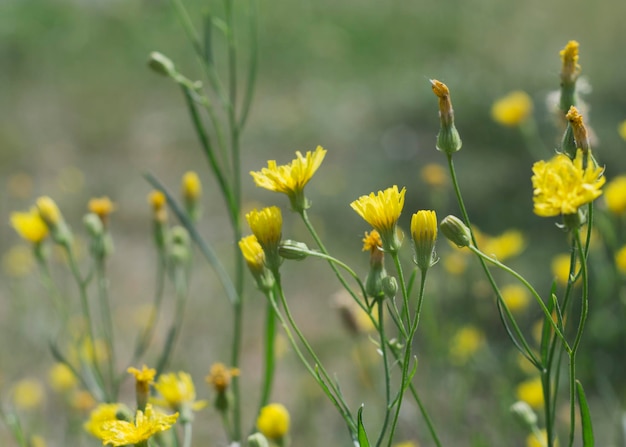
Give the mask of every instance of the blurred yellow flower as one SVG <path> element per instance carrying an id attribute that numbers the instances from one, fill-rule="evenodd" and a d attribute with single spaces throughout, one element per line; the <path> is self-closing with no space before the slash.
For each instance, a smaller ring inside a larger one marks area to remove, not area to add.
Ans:
<path id="1" fill-rule="evenodd" d="M 494 120 L 501 125 L 513 127 L 521 124 L 529 117 L 532 112 L 533 104 L 532 100 L 528 94 L 523 91 L 514 91 L 497 100 L 492 106 L 491 111 L 491 115 Z"/>
<path id="2" fill-rule="evenodd" d="M 96 214 L 100 219 L 104 223 L 106 223 L 110 214 L 115 210 L 115 205 L 108 197 L 104 196 L 103 197 L 90 199 L 88 203 L 88 210 L 92 213 Z"/>
<path id="3" fill-rule="evenodd" d="M 438 223 L 435 211 L 429 210 L 421 210 L 412 215 L 411 224 L 411 233 L 414 244 L 415 252 L 415 261 L 418 267 L 422 270 L 426 270 L 436 262 L 434 250 L 437 236 Z"/>
<path id="4" fill-rule="evenodd" d="M 485 343 L 485 338 L 483 333 L 478 328 L 468 325 L 460 328 L 454 335 L 450 343 L 449 352 L 452 363 L 460 366 L 466 364 L 469 360 Z"/>
<path id="5" fill-rule="evenodd" d="M 78 381 L 71 369 L 64 363 L 58 362 L 53 365 L 48 374 L 48 378 L 51 388 L 58 392 L 64 392 L 73 388 L 74 388 Z"/>
<path id="6" fill-rule="evenodd" d="M 366 251 L 379 250 L 382 248 L 382 241 L 379 233 L 375 229 L 370 232 L 365 232 L 364 238 L 362 239 L 363 245 L 362 251 Z"/>
<path id="7" fill-rule="evenodd" d="M 438 164 L 433 163 L 425 165 L 420 172 L 422 180 L 428 185 L 434 187 L 441 187 L 447 185 L 448 181 L 447 171 L 444 167 Z"/>
<path id="8" fill-rule="evenodd" d="M 164 374 L 160 375 L 158 380 L 154 387 L 159 392 L 163 399 L 153 401 L 156 405 L 165 406 L 175 411 L 179 411 L 184 408 L 189 408 L 196 411 L 202 409 L 207 405 L 207 401 L 196 401 L 196 394 L 194 385 L 191 377 L 188 373 L 182 372 L 178 372 L 178 374 L 174 373 Z"/>
<path id="9" fill-rule="evenodd" d="M 404 205 L 406 187 L 399 191 L 397 185 L 393 186 L 383 191 L 378 191 L 378 194 L 371 193 L 367 196 L 362 196 L 355 200 L 350 205 L 359 215 L 375 229 L 379 232 L 382 239 L 384 250 L 397 251 L 400 245 L 396 235 L 396 226 Z"/>
<path id="10" fill-rule="evenodd" d="M 251 271 L 256 272 L 260 272 L 263 270 L 265 262 L 265 254 L 255 235 L 250 235 L 242 238 L 239 242 L 239 247 L 246 262 Z"/>
<path id="11" fill-rule="evenodd" d="M 616 266 L 619 272 L 625 275 L 626 275 L 626 245 L 619 249 L 615 255 L 615 260 Z"/>
<path id="12" fill-rule="evenodd" d="M 57 226 L 60 222 L 62 218 L 60 211 L 55 202 L 51 198 L 46 196 L 43 196 L 37 199 L 36 204 L 39 214 L 41 218 L 48 226 L 52 227 Z"/>
<path id="13" fill-rule="evenodd" d="M 479 246 L 484 253 L 502 262 L 512 257 L 519 255 L 525 249 L 525 240 L 523 234 L 517 230 L 509 230 L 498 236 L 494 237 L 484 236 L 484 242 Z"/>
<path id="14" fill-rule="evenodd" d="M 402 442 L 394 444 L 393 447 L 419 447 L 419 445 L 417 442 L 411 441 L 404 441 L 406 442 Z"/>
<path id="15" fill-rule="evenodd" d="M 462 275 L 466 271 L 467 265 L 467 258 L 461 250 L 456 250 L 445 255 L 442 260 L 443 266 L 446 271 L 452 275 L 457 276 Z"/>
<path id="16" fill-rule="evenodd" d="M 210 369 L 209 375 L 205 379 L 208 384 L 212 385 L 216 392 L 221 393 L 225 392 L 229 386 L 233 377 L 239 376 L 240 371 L 236 368 L 228 368 L 223 364 L 218 362 L 213 364 Z"/>
<path id="17" fill-rule="evenodd" d="M 569 279 L 570 271 L 570 264 L 571 254 L 558 254 L 552 259 L 551 266 L 552 273 L 559 283 L 563 285 L 567 284 Z M 578 266 L 578 261 L 576 265 Z"/>
<path id="18" fill-rule="evenodd" d="M 202 193 L 202 185 L 199 178 L 197 173 L 193 171 L 187 171 L 182 178 L 182 193 L 185 200 L 192 201 L 198 201 Z"/>
<path id="19" fill-rule="evenodd" d="M 530 302 L 530 296 L 528 291 L 525 287 L 520 284 L 513 284 L 502 287 L 501 291 L 502 297 L 512 313 L 514 313 L 522 311 L 527 308 Z"/>
<path id="20" fill-rule="evenodd" d="M 79 411 L 87 411 L 93 409 L 96 404 L 96 402 L 92 395 L 88 391 L 82 390 L 76 390 L 71 397 L 70 401 L 71 407 Z"/>
<path id="21" fill-rule="evenodd" d="M 41 217 L 37 208 L 35 207 L 28 212 L 12 212 L 10 218 L 11 224 L 17 233 L 24 239 L 33 243 L 39 243 L 47 237 L 48 233 L 48 228 L 45 222 Z"/>
<path id="22" fill-rule="evenodd" d="M 129 414 L 129 411 L 125 405 L 120 403 L 102 403 L 92 410 L 88 421 L 84 423 L 83 428 L 94 437 L 102 439 L 103 435 L 102 427 L 105 422 L 117 421 L 118 415 L 121 417 L 125 414 Z"/>
<path id="23" fill-rule="evenodd" d="M 257 419 L 257 428 L 264 436 L 270 440 L 278 440 L 284 437 L 289 430 L 290 420 L 290 416 L 286 408 L 282 404 L 272 403 L 262 408 Z"/>
<path id="24" fill-rule="evenodd" d="M 32 410 L 42 405 L 45 398 L 45 390 L 40 380 L 27 378 L 19 381 L 13 386 L 12 391 L 13 404 L 14 404 L 16 408 L 23 410 Z"/>
<path id="25" fill-rule="evenodd" d="M 144 364 L 141 370 L 133 367 L 128 367 L 127 372 L 135 377 L 136 385 L 137 389 L 147 393 L 150 385 L 154 383 L 154 379 L 156 375 L 156 370 L 152 368 L 149 368 Z"/>
<path id="26" fill-rule="evenodd" d="M 111 420 L 103 423 L 101 427 L 101 433 L 100 437 L 103 441 L 103 445 L 110 444 L 115 447 L 124 446 L 131 444 L 137 444 L 147 440 L 157 433 L 164 431 L 169 430 L 178 418 L 179 413 L 169 415 L 153 410 L 152 405 L 147 404 L 144 412 L 138 410 L 135 417 L 134 423 L 122 420 Z"/>
<path id="27" fill-rule="evenodd" d="M 32 271 L 35 266 L 35 259 L 31 248 L 22 244 L 18 245 L 15 245 L 9 248 L 2 256 L 2 269 L 9 277 L 23 277 L 28 275 Z"/>
<path id="28" fill-rule="evenodd" d="M 578 51 L 579 49 L 579 43 L 574 40 L 570 40 L 560 52 L 560 56 L 562 61 L 561 78 L 572 83 L 577 77 L 582 69 L 578 63 L 579 57 Z"/>
<path id="29" fill-rule="evenodd" d="M 621 122 L 618 127 L 618 132 L 622 139 L 625 140 L 626 140 L 626 120 L 625 120 Z"/>
<path id="30" fill-rule="evenodd" d="M 544 404 L 544 400 L 542 384 L 540 376 L 535 378 L 527 380 L 518 385 L 516 391 L 516 395 L 518 399 L 526 402 L 533 408 L 537 409 L 542 408 Z"/>
<path id="31" fill-rule="evenodd" d="M 47 445 L 44 438 L 41 436 L 37 435 L 33 435 L 30 440 L 30 447 L 46 447 Z"/>
<path id="32" fill-rule="evenodd" d="M 280 209 L 274 205 L 260 210 L 255 209 L 246 214 L 246 218 L 253 233 L 262 247 L 267 248 L 277 248 L 282 236 L 282 215 Z"/>
<path id="33" fill-rule="evenodd" d="M 158 190 L 154 190 L 149 193 L 148 197 L 148 201 L 151 206 L 155 212 L 159 211 L 164 208 L 167 200 L 165 194 Z"/>
<path id="34" fill-rule="evenodd" d="M 309 207 L 309 205 L 303 194 L 304 187 L 310 180 L 321 164 L 327 151 L 318 145 L 314 152 L 308 151 L 304 156 L 297 150 L 296 157 L 290 164 L 277 166 L 275 159 L 268 161 L 268 166 L 260 171 L 251 171 L 250 173 L 258 187 L 262 187 L 271 191 L 278 192 L 286 194 L 289 198 L 293 209 L 297 211 L 301 211 Z"/>
<path id="35" fill-rule="evenodd" d="M 604 199 L 608 209 L 615 214 L 621 214 L 626 212 L 626 175 L 622 175 L 616 177 L 607 184 L 604 191 Z"/>
<path id="36" fill-rule="evenodd" d="M 595 167 L 591 157 L 591 151 L 587 152 L 585 169 L 583 166 L 583 152 L 578 149 L 576 157 L 573 161 L 565 154 L 558 154 L 550 160 L 536 162 L 533 166 L 533 174 L 532 178 L 533 188 L 534 212 L 538 215 L 544 217 L 556 216 L 562 214 L 573 214 L 577 212 L 578 208 L 594 200 L 602 194 L 601 188 L 604 184 L 603 168 Z"/>

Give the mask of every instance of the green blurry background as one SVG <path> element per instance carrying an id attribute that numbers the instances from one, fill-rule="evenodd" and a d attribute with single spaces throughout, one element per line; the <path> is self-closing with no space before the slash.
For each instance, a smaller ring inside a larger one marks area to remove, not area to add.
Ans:
<path id="1" fill-rule="evenodd" d="M 523 89 L 533 97 L 539 129 L 548 148 L 559 138 L 545 105 L 547 95 L 558 87 L 559 51 L 571 38 L 580 41 L 582 73 L 594 89 L 585 97 L 592 110 L 586 118 L 598 137 L 595 151 L 609 178 L 626 171 L 625 144 L 615 129 L 626 117 L 626 60 L 623 56 L 626 3 L 619 0 L 592 3 L 574 0 L 510 2 L 489 0 L 411 1 L 294 1 L 276 0 L 261 4 L 259 76 L 254 104 L 242 142 L 244 172 L 260 169 L 269 158 L 287 163 L 295 150 L 312 150 L 320 143 L 329 153 L 308 189 L 314 221 L 334 251 L 366 274 L 368 257 L 360 252 L 364 224 L 348 205 L 356 197 L 395 184 L 408 187 L 403 227 L 414 210 L 435 207 L 439 216 L 458 212 L 450 194 L 434 195 L 419 177 L 422 166 L 445 161 L 433 146 L 438 128 L 437 103 L 427 80 L 435 77 L 450 86 L 463 148 L 454 158 L 473 222 L 490 235 L 517 227 L 527 236 L 528 248 L 513 264 L 545 293 L 553 277 L 548 267 L 553 254 L 568 251 L 565 239 L 552 220 L 533 216 L 530 170 L 533 161 L 516 129 L 504 128 L 490 120 L 491 102 L 511 90 Z M 19 243 L 7 222 L 10 210 L 27 209 L 38 194 L 53 196 L 78 234 L 88 198 L 107 194 L 117 205 L 113 225 L 117 252 L 110 265 L 111 285 L 122 361 L 138 324 L 130 315 L 150 301 L 154 284 L 154 263 L 145 171 L 152 172 L 175 189 L 184 171 L 198 169 L 205 186 L 203 233 L 228 260 L 233 242 L 218 192 L 207 170 L 178 88 L 146 67 L 148 52 L 158 50 L 169 56 L 192 80 L 203 76 L 169 2 L 162 0 L 3 0 L 0 4 L 0 216 L 0 253 Z M 452 285 L 440 265 L 428 288 L 425 320 L 416 341 L 420 365 L 416 380 L 446 445 L 524 446 L 525 434 L 507 411 L 515 399 L 515 386 L 526 376 L 515 366 L 515 354 L 498 321 L 491 296 L 485 293 L 477 269 Z M 578 358 L 591 399 L 598 446 L 625 445 L 619 424 L 624 403 L 624 287 L 611 278 L 596 306 L 592 298 L 590 324 Z M 354 408 L 366 402 L 366 418 L 374 427 L 382 389 L 361 383 L 349 354 L 355 345 L 342 328 L 331 298 L 339 286 L 321 262 L 286 264 L 287 289 L 304 327 L 341 381 Z M 50 318 L 50 306 L 35 273 L 18 279 L 4 271 L 0 288 L 0 390 L 10 390 L 11 383 L 26 374 L 43 380 L 52 361 L 46 341 L 58 329 Z M 228 358 L 230 310 L 213 275 L 199 258 L 187 321 L 173 366 L 193 374 L 201 397 L 210 394 L 202 380 L 212 362 Z M 293 446 L 349 445 L 343 424 L 289 351 L 279 367 L 275 396 L 293 411 Z M 243 377 L 251 397 L 246 416 L 252 420 L 260 371 L 260 295 L 249 285 Z M 447 360 L 447 345 L 457 327 L 477 324 L 487 335 L 489 350 L 461 368 Z M 251 178 L 244 176 L 244 196 L 249 206 L 279 204 L 286 212 L 286 237 L 309 240 L 298 220 L 288 214 L 286 198 L 254 188 Z M 50 395 L 43 413 L 28 416 L 29 425 L 49 438 L 49 445 L 62 445 L 62 420 L 58 398 Z M 224 445 L 215 412 L 206 409 L 197 417 L 197 445 Z M 407 405 L 400 436 L 427 446 L 432 444 L 413 406 Z M 186 1 L 195 18 L 209 8 L 219 15 L 222 2 Z M 541 314 L 533 307 L 523 321 L 528 330 Z M 601 273 L 609 257 L 607 250 L 598 255 Z M 68 299 L 77 299 L 69 282 Z M 441 257 L 450 250 L 442 240 Z M 614 222 L 623 234 L 623 220 Z"/>

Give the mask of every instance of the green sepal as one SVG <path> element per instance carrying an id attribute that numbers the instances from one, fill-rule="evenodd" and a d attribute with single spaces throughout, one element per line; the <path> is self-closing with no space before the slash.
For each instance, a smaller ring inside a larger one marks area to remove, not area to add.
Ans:
<path id="1" fill-rule="evenodd" d="M 364 406 L 359 407 L 357 419 L 358 423 L 358 441 L 360 447 L 369 447 L 370 445 L 364 426 L 362 418 L 362 413 Z"/>

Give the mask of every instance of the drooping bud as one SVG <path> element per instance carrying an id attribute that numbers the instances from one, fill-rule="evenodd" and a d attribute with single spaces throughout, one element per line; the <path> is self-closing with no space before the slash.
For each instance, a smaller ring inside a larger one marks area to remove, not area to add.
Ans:
<path id="1" fill-rule="evenodd" d="M 472 240 L 469 228 L 458 218 L 452 215 L 448 215 L 440 222 L 440 229 L 444 236 L 459 247 L 466 247 L 470 245 Z"/>

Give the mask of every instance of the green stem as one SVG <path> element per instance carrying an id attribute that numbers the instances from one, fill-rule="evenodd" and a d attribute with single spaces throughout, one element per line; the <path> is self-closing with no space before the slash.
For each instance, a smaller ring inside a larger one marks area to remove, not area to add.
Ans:
<path id="1" fill-rule="evenodd" d="M 385 414 L 379 436 L 376 442 L 377 447 L 381 445 L 385 435 L 388 425 L 392 406 L 390 384 L 391 380 L 386 343 L 384 343 L 385 338 L 383 307 L 381 300 L 378 300 L 377 311 L 378 309 L 378 319 L 379 323 L 378 328 L 379 335 L 381 340 L 380 347 L 382 353 L 385 379 Z"/>
<path id="2" fill-rule="evenodd" d="M 259 405 L 259 410 L 268 404 L 271 393 L 275 367 L 275 355 L 274 351 L 275 345 L 276 323 L 276 314 L 272 306 L 272 301 L 268 296 L 267 300 L 265 333 L 264 342 L 264 368 L 261 395 Z M 272 290 L 266 293 L 271 294 Z"/>
<path id="3" fill-rule="evenodd" d="M 185 421 L 183 424 L 183 447 L 191 447 L 192 445 L 192 423 L 189 421 Z"/>
<path id="4" fill-rule="evenodd" d="M 111 393 L 112 397 L 117 395 L 116 375 L 115 372 L 116 359 L 114 345 L 114 337 L 113 318 L 112 320 L 108 291 L 108 281 L 106 273 L 106 267 L 104 259 L 96 259 L 96 279 L 100 309 L 103 320 L 103 330 L 108 353 L 110 357 L 107 362 L 107 372 L 111 387 Z"/>

